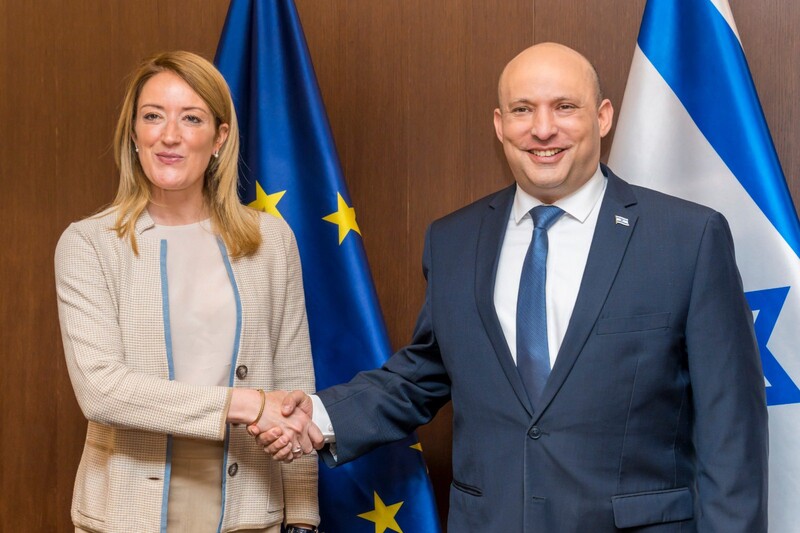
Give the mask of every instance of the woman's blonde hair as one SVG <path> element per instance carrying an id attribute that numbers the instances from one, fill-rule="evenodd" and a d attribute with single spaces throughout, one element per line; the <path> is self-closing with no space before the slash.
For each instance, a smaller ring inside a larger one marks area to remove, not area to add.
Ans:
<path id="1" fill-rule="evenodd" d="M 112 205 L 117 211 L 115 230 L 120 238 L 128 238 L 135 253 L 139 254 L 135 234 L 135 223 L 150 201 L 149 182 L 138 159 L 132 137 L 134 129 L 139 96 L 144 85 L 153 76 L 162 72 L 172 72 L 185 81 L 207 104 L 215 121 L 215 132 L 223 124 L 228 124 L 228 137 L 219 150 L 219 157 L 211 159 L 205 173 L 203 190 L 214 230 L 219 234 L 233 257 L 248 255 L 256 251 L 261 241 L 257 212 L 241 205 L 238 195 L 239 130 L 230 91 L 222 75 L 210 62 L 195 54 L 183 50 L 158 54 L 144 61 L 132 75 L 126 91 L 114 136 L 114 156 L 120 175 L 119 189 Z"/>

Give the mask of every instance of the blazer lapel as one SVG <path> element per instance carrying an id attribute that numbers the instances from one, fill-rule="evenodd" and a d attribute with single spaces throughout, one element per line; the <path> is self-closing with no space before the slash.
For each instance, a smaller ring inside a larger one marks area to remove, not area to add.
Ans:
<path id="1" fill-rule="evenodd" d="M 477 305 L 482 322 L 503 370 L 515 393 L 530 415 L 533 411 L 524 386 L 510 352 L 494 306 L 494 289 L 500 252 L 509 218 L 516 188 L 515 184 L 499 193 L 489 202 L 489 208 L 481 222 L 477 246 L 476 271 L 476 281 L 475 285 Z"/>
<path id="2" fill-rule="evenodd" d="M 636 199 L 630 186 L 615 175 L 605 166 L 601 165 L 602 171 L 608 178 L 607 188 L 601 206 L 581 285 L 570 321 L 553 368 L 541 396 L 537 403 L 541 407 L 536 414 L 537 419 L 547 407 L 566 379 L 594 327 L 618 271 L 639 216 L 635 211 Z"/>

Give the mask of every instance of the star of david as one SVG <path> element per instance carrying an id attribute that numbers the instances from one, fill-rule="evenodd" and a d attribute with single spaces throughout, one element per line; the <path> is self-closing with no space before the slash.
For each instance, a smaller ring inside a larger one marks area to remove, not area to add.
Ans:
<path id="1" fill-rule="evenodd" d="M 764 375 L 768 383 L 766 389 L 767 405 L 782 405 L 796 403 L 800 403 L 800 390 L 783 368 L 769 349 L 767 345 L 787 296 L 790 287 L 780 287 L 776 288 L 747 292 L 746 297 L 752 311 L 757 313 L 754 326 L 757 342 L 761 357 Z"/>

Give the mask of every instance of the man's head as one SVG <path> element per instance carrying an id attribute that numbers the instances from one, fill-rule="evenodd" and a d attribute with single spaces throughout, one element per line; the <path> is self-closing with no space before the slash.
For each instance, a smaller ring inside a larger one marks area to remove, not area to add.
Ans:
<path id="1" fill-rule="evenodd" d="M 557 43 L 542 43 L 526 49 L 509 62 L 501 75 L 498 86 L 499 108 L 494 110 L 494 123 L 497 136 L 502 143 L 507 160 L 517 183 L 524 190 L 545 203 L 551 203 L 574 192 L 591 178 L 599 164 L 601 139 L 610 131 L 613 118 L 613 109 L 609 100 L 602 98 L 597 74 L 590 62 L 576 51 Z"/>

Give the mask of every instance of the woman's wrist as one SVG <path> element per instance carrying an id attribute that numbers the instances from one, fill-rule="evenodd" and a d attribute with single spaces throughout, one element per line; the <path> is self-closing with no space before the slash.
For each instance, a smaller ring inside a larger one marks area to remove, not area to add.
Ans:
<path id="1" fill-rule="evenodd" d="M 263 409 L 261 409 L 263 396 L 264 393 L 254 389 L 233 388 L 229 409 L 226 418 L 226 422 L 237 424 L 250 424 L 263 413 Z"/>
<path id="2" fill-rule="evenodd" d="M 266 395 L 264 389 L 256 389 L 260 396 L 260 406 L 257 415 L 246 425 L 254 425 L 258 423 L 262 416 L 264 411 L 266 400 Z"/>

